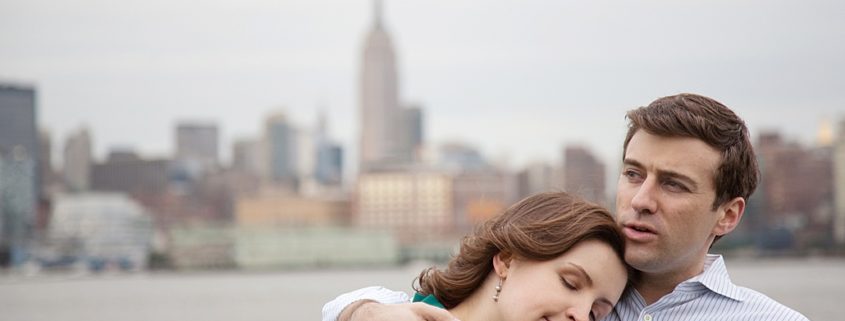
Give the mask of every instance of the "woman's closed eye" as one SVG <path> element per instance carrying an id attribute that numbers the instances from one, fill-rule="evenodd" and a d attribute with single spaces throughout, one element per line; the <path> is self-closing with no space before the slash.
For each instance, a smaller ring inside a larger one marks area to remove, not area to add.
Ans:
<path id="1" fill-rule="evenodd" d="M 577 275 L 573 275 L 573 273 L 565 273 L 560 276 L 561 281 L 564 285 L 567 288 L 574 291 L 579 291 L 583 286 L 583 282 L 579 279 Z"/>
<path id="2" fill-rule="evenodd" d="M 578 290 L 578 286 L 576 282 L 568 280 L 567 277 L 563 276 L 561 276 L 561 281 L 564 285 L 567 288 L 571 290 L 577 291 Z"/>

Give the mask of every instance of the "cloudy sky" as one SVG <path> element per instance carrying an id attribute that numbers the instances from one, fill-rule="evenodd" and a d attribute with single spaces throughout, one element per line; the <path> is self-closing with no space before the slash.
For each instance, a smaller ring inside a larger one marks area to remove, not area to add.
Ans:
<path id="1" fill-rule="evenodd" d="M 624 112 L 662 96 L 683 92 L 697 92 L 721 100 L 745 118 L 754 133 L 775 128 L 794 141 L 812 144 L 821 120 L 845 118 L 845 1 L 794 1 L 695 0 L 683 1 L 545 1 L 389 0 L 384 3 L 384 19 L 397 51 L 402 101 L 420 104 L 426 110 L 428 138 L 432 142 L 459 141 L 476 145 L 490 157 L 515 167 L 534 161 L 558 162 L 564 144 L 587 144 L 610 165 L 616 164 L 625 128 Z M 332 135 L 354 152 L 357 133 L 357 76 L 364 36 L 372 24 L 371 0 L 227 0 L 205 1 L 171 0 L 120 1 L 108 0 L 0 0 L 0 79 L 33 84 L 38 88 L 40 125 L 51 131 L 56 152 L 61 150 L 66 134 L 87 124 L 94 135 L 96 156 L 101 157 L 113 146 L 134 147 L 147 156 L 163 156 L 171 153 L 173 125 L 182 120 L 214 121 L 221 127 L 223 155 L 228 157 L 233 139 L 258 136 L 263 117 L 279 109 L 303 127 L 312 125 L 320 108 L 328 112 Z"/>

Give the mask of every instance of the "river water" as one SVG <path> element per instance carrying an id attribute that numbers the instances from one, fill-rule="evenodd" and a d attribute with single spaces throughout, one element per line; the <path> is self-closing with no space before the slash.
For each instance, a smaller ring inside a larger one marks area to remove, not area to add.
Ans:
<path id="1" fill-rule="evenodd" d="M 235 272 L 106 274 L 21 276 L 8 274 L 0 276 L 0 320 L 26 321 L 31 320 L 95 321 L 172 320 L 232 321 L 267 320 L 319 320 L 321 305 L 342 292 L 370 285 L 381 285 L 395 289 L 409 291 L 412 280 L 425 265 L 412 264 L 407 266 L 391 268 L 273 272 Z M 804 314 L 812 320 L 843 320 L 842 313 L 836 309 L 845 297 L 845 259 L 789 259 L 767 260 L 727 259 L 728 268 L 735 283 L 760 291 Z"/>

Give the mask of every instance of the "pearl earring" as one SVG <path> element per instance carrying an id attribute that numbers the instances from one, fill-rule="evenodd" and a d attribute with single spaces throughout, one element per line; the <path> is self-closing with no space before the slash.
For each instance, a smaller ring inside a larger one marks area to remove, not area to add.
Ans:
<path id="1" fill-rule="evenodd" d="M 502 289 L 502 285 L 503 279 L 500 278 L 498 285 L 497 284 L 495 288 L 496 292 L 495 295 L 493 297 L 494 302 L 498 302 L 499 296 L 500 293 Z"/>

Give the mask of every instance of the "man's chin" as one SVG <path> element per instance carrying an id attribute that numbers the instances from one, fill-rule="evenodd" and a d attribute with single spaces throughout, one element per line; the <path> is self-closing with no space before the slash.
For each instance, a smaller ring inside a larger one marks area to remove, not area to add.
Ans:
<path id="1" fill-rule="evenodd" d="M 625 258 L 626 263 L 630 265 L 634 268 L 638 270 L 649 270 L 650 265 L 657 261 L 658 257 L 655 256 L 653 252 L 646 249 L 642 246 L 632 245 L 634 246 L 629 245 L 626 249 Z"/>

